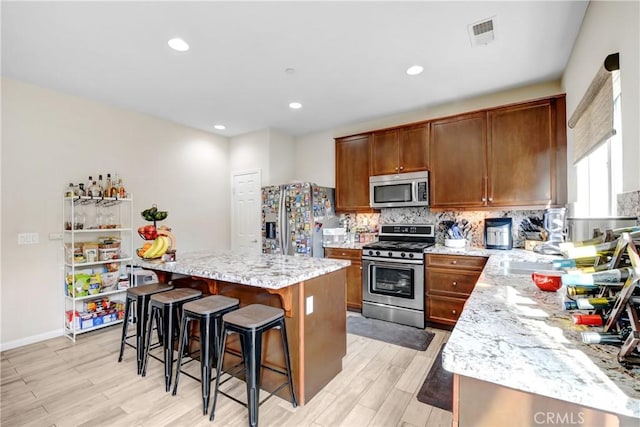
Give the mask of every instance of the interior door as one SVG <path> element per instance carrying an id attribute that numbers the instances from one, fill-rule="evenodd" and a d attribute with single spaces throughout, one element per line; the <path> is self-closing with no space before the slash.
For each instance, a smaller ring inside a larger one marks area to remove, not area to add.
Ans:
<path id="1" fill-rule="evenodd" d="M 232 174 L 232 213 L 231 217 L 232 239 L 231 237 L 232 250 L 244 253 L 248 253 L 257 254 L 261 253 L 261 177 L 259 169 L 252 171 L 240 172 Z"/>

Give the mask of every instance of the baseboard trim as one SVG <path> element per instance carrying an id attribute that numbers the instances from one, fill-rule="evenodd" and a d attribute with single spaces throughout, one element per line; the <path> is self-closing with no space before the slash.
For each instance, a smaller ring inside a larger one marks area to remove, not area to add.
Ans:
<path id="1" fill-rule="evenodd" d="M 31 344 L 62 336 L 64 335 L 63 327 L 56 330 L 36 335 L 31 336 L 8 342 L 4 343 L 0 343 L 0 351 L 4 351 L 9 350 Z"/>

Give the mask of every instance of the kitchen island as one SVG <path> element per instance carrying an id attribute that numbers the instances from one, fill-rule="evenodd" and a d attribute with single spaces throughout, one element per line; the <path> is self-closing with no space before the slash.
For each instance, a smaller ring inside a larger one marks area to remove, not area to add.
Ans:
<path id="1" fill-rule="evenodd" d="M 506 266 L 513 261 L 539 261 L 547 258 L 520 249 L 497 254 L 493 251 L 443 351 L 443 367 L 454 374 L 454 426 L 531 426 L 535 425 L 640 426 L 640 367 L 625 369 L 615 360 L 619 347 L 583 344 L 579 333 L 590 327 L 573 325 L 570 319 L 570 313 L 561 309 L 560 293 L 541 291 L 533 284 L 529 275 L 511 273 Z"/>
<path id="2" fill-rule="evenodd" d="M 295 391 L 299 404 L 303 405 L 321 390 L 342 368 L 342 358 L 346 353 L 346 268 L 350 265 L 349 261 L 318 258 L 262 254 L 253 255 L 218 250 L 207 252 L 199 252 L 180 254 L 175 262 L 162 262 L 153 260 L 138 260 L 136 265 L 155 272 L 161 282 L 187 276 L 198 282 L 205 282 L 207 288 L 204 293 L 223 295 L 238 298 L 241 306 L 256 303 L 284 308 Z M 263 364 L 281 370 L 285 367 L 279 331 L 268 331 L 263 348 Z M 282 382 L 282 378 L 268 370 L 263 370 L 262 387 L 269 392 Z M 239 349 L 238 343 L 230 341 L 228 347 L 237 353 Z M 289 400 L 288 392 L 284 388 L 279 394 Z M 180 282 L 189 284 L 191 282 L 176 280 L 178 287 Z M 229 364 L 235 363 L 232 356 Z"/>

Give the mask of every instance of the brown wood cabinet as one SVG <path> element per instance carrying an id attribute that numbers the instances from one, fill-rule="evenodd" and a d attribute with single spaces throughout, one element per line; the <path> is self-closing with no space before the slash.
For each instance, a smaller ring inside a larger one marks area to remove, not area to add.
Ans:
<path id="1" fill-rule="evenodd" d="M 481 207 L 486 206 L 487 145 L 486 140 L 486 112 L 480 112 L 436 120 L 431 123 L 430 152 L 430 207 L 435 208 Z"/>
<path id="2" fill-rule="evenodd" d="M 486 262 L 486 257 L 454 255 L 427 254 L 425 266 L 426 320 L 429 322 L 447 325 L 455 325 L 467 299 L 472 292 Z"/>
<path id="3" fill-rule="evenodd" d="M 382 175 L 423 171 L 428 170 L 429 158 L 429 123 L 418 124 L 374 132 L 371 149 L 371 175 Z"/>
<path id="4" fill-rule="evenodd" d="M 364 134 L 342 138 L 335 139 L 336 175 L 335 184 L 336 212 L 374 212 L 370 206 L 369 193 L 370 159 L 371 134 Z"/>
<path id="5" fill-rule="evenodd" d="M 325 248 L 325 258 L 344 259 L 351 261 L 351 265 L 347 269 L 346 301 L 347 309 L 357 311 L 361 311 L 362 307 L 362 271 L 361 250 L 357 249 Z"/>
<path id="6" fill-rule="evenodd" d="M 430 207 L 436 209 L 467 208 L 493 208 L 516 207 L 543 208 L 553 205 L 563 205 L 566 201 L 566 158 L 565 95 L 517 104 L 436 120 L 431 123 L 430 152 L 431 190 Z"/>

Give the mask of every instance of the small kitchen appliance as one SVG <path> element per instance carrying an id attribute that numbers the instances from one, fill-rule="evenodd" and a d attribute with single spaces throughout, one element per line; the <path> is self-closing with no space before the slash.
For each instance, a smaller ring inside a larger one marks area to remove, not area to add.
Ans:
<path id="1" fill-rule="evenodd" d="M 547 240 L 542 244 L 535 247 L 533 251 L 544 254 L 550 254 L 563 255 L 559 245 L 565 241 L 565 220 L 566 208 L 549 208 L 545 210 L 543 221 L 544 228 L 547 232 Z"/>
<path id="2" fill-rule="evenodd" d="M 417 206 L 429 206 L 429 193 L 428 172 L 418 172 L 389 175 L 372 176 L 369 178 L 370 188 L 370 204 L 372 208 L 406 207 Z"/>
<path id="3" fill-rule="evenodd" d="M 378 234 L 378 241 L 363 245 L 362 254 L 363 282 L 363 298 L 362 315 L 364 316 L 421 328 L 425 328 L 425 289 L 424 266 L 424 250 L 435 244 L 435 228 L 433 224 L 404 224 L 400 225 L 382 225 Z"/>
<path id="4" fill-rule="evenodd" d="M 488 249 L 496 249 L 509 250 L 513 247 L 512 224 L 512 218 L 485 218 L 485 247 Z"/>
<path id="5" fill-rule="evenodd" d="M 323 242 L 323 227 L 338 227 L 339 221 L 334 210 L 334 189 L 307 182 L 299 182 L 290 184 L 262 187 L 262 252 L 266 253 L 318 257 L 324 257 Z"/>

